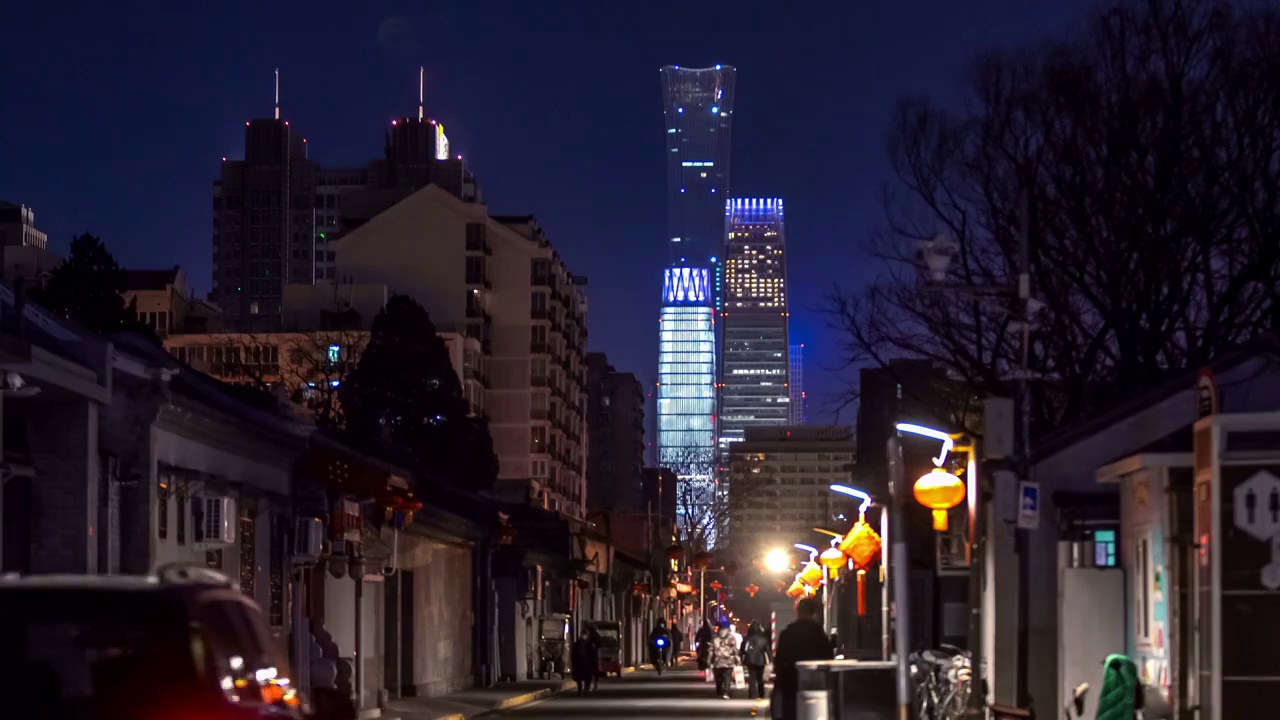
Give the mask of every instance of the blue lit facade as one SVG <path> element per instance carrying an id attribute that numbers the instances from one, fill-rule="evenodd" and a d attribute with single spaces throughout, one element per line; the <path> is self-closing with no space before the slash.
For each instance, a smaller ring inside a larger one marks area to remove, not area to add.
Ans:
<path id="1" fill-rule="evenodd" d="M 719 395 L 719 446 L 724 451 L 731 443 L 743 440 L 746 428 L 788 425 L 792 420 L 790 378 L 789 315 L 786 269 L 784 212 L 781 198 L 732 198 L 723 205 L 726 236 L 724 251 L 725 287 L 721 320 L 723 362 Z"/>
<path id="2" fill-rule="evenodd" d="M 707 268 L 679 266 L 665 270 L 660 327 L 658 410 L 659 462 L 675 471 L 681 479 L 699 478 L 708 475 L 714 458 L 716 390 L 715 321 L 709 272 Z"/>
<path id="3" fill-rule="evenodd" d="M 668 189 L 668 230 L 669 258 L 673 264 L 684 258 L 700 266 L 718 253 L 723 240 L 724 225 L 721 211 L 730 191 L 730 146 L 736 70 L 727 64 L 698 69 L 669 66 L 661 68 L 664 108 Z"/>

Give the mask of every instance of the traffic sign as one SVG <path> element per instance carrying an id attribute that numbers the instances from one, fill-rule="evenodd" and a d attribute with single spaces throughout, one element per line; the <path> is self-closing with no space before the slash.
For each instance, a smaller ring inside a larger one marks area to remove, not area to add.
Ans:
<path id="1" fill-rule="evenodd" d="M 1019 501 L 1017 523 L 1018 529 L 1034 530 L 1038 529 L 1040 517 L 1040 487 L 1037 482 L 1023 481 L 1019 483 L 1018 497 Z"/>
<path id="2" fill-rule="evenodd" d="M 1236 487 L 1233 492 L 1233 520 L 1236 527 L 1260 541 L 1268 541 L 1280 532 L 1280 478 L 1264 470 L 1256 473 Z"/>

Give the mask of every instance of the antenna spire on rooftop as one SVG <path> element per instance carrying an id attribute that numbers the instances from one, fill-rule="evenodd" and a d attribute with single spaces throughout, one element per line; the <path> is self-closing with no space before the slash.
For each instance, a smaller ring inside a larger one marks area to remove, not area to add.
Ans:
<path id="1" fill-rule="evenodd" d="M 274 72 L 275 82 L 274 102 L 275 106 L 274 111 L 274 117 L 277 121 L 280 117 L 279 100 L 279 70 L 277 67 Z"/>
<path id="2" fill-rule="evenodd" d="M 420 122 L 424 119 L 424 67 L 420 66 L 419 79 L 419 97 L 418 118 Z"/>

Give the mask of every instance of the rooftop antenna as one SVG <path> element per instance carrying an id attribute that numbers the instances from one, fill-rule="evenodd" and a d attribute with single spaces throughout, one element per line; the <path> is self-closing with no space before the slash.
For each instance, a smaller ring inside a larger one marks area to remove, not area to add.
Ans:
<path id="1" fill-rule="evenodd" d="M 278 121 L 280 117 L 279 102 L 279 71 L 277 67 L 274 72 L 275 80 L 275 101 L 274 118 Z"/>
<path id="2" fill-rule="evenodd" d="M 420 122 L 424 120 L 424 109 L 423 105 L 424 101 L 424 67 L 420 66 L 419 83 L 419 97 L 418 118 Z"/>

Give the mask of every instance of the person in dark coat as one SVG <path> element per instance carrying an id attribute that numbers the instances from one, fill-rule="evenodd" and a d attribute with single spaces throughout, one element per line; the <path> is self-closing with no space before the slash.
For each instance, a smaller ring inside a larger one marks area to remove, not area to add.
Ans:
<path id="1" fill-rule="evenodd" d="M 684 634 L 677 625 L 673 624 L 671 629 L 672 643 L 672 663 L 678 661 L 684 639 Z"/>
<path id="2" fill-rule="evenodd" d="M 764 698 L 765 680 L 765 668 L 772 659 L 771 654 L 771 642 L 761 623 L 754 620 L 749 627 L 741 648 L 742 661 L 745 668 L 749 699 Z"/>
<path id="3" fill-rule="evenodd" d="M 798 618 L 779 634 L 775 664 L 776 677 L 773 702 L 782 702 L 782 712 L 773 711 L 773 715 L 788 720 L 794 720 L 797 716 L 797 704 L 798 684 L 797 663 L 815 660 L 829 660 L 833 658 L 832 646 L 818 618 L 821 611 L 821 602 L 814 598 L 806 598 L 798 603 L 796 610 Z"/>
<path id="4" fill-rule="evenodd" d="M 704 619 L 702 625 L 695 635 L 695 649 L 697 654 L 698 666 L 699 670 L 706 670 L 708 666 L 708 658 L 711 642 L 715 635 L 709 622 Z"/>
<path id="5" fill-rule="evenodd" d="M 587 631 L 589 635 L 598 657 L 598 653 L 603 641 L 597 628 L 593 625 L 588 625 Z M 593 665 L 596 671 L 592 683 L 591 690 L 593 691 L 597 689 L 602 674 L 599 669 L 598 659 Z"/>
<path id="6" fill-rule="evenodd" d="M 572 646 L 571 657 L 572 676 L 577 685 L 578 695 L 582 696 L 591 690 L 598 675 L 598 663 L 597 646 L 588 630 L 583 630 Z"/>

